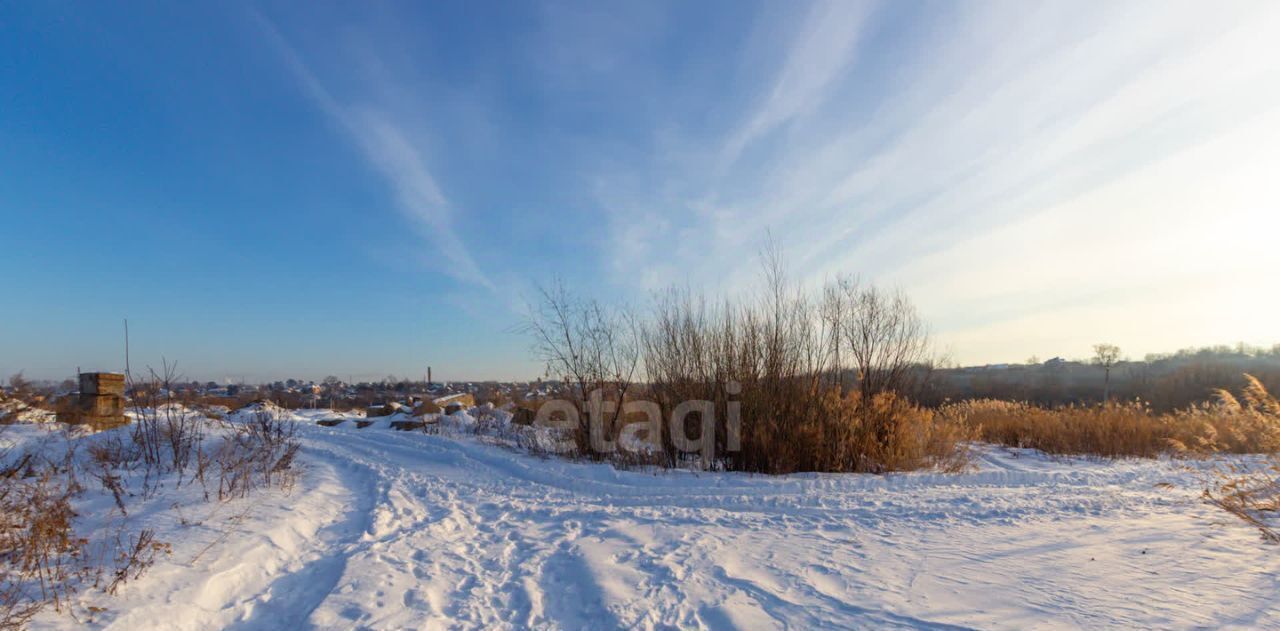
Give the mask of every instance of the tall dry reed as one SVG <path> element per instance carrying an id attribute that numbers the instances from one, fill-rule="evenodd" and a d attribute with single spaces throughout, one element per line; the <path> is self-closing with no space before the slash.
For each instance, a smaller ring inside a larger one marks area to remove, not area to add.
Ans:
<path id="1" fill-rule="evenodd" d="M 944 405 L 939 411 L 947 422 L 956 423 L 974 432 L 978 440 L 1007 446 L 1033 448 L 1052 454 L 1116 457 L 1155 457 L 1162 454 L 1269 453 L 1280 451 L 1280 412 L 1275 400 L 1255 378 L 1245 374 L 1245 386 L 1239 399 L 1225 390 L 1218 391 L 1216 401 L 1192 406 L 1165 414 L 1155 414 L 1142 402 L 1130 402 L 1091 406 L 1039 407 L 1025 403 L 986 399 Z"/>

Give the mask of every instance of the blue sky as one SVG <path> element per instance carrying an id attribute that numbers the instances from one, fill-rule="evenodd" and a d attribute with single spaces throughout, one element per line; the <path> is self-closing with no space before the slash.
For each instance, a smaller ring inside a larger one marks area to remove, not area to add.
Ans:
<path id="1" fill-rule="evenodd" d="M 766 234 L 781 244 L 799 279 L 813 284 L 842 271 L 902 287 L 914 297 L 944 351 L 965 364 L 1021 360 L 1030 355 L 1084 356 L 1094 341 L 1112 341 L 1134 356 L 1196 344 L 1280 341 L 1280 292 L 1273 290 L 1280 265 L 1280 6 L 1275 3 L 1063 2 L 734 3 L 680 3 L 4 3 L 0 13 L 0 371 L 52 378 L 122 365 L 121 319 L 130 318 L 135 365 L 176 359 L 187 375 L 205 380 L 419 375 L 430 364 L 443 379 L 526 378 L 540 372 L 515 328 L 534 285 L 559 276 L 575 288 L 613 301 L 675 283 L 725 295 L 750 289 Z"/>

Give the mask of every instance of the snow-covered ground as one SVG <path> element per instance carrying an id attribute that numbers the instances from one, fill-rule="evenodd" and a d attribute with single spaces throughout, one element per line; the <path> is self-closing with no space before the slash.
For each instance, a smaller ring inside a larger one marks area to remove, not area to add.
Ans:
<path id="1" fill-rule="evenodd" d="M 783 628 L 1186 628 L 1195 627 L 1280 628 L 1280 548 L 1262 543 L 1256 531 L 1198 500 L 1197 475 L 1178 462 L 1053 460 L 1033 453 L 980 447 L 974 472 L 960 474 L 757 476 L 717 473 L 619 471 L 610 466 L 537 458 L 466 437 L 390 431 L 383 422 L 358 430 L 353 420 L 328 428 L 313 423 L 331 412 L 299 413 L 303 475 L 291 492 L 269 491 L 227 504 L 193 503 L 141 515 L 175 551 L 106 604 L 94 625 L 119 629 L 296 628 Z M 73 620 L 45 611 L 35 627 L 69 627 Z"/>

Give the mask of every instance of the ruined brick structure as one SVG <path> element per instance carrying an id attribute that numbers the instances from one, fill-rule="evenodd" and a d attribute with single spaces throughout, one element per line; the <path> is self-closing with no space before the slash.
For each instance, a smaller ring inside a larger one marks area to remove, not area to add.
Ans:
<path id="1" fill-rule="evenodd" d="M 108 429 L 129 423 L 129 418 L 125 414 L 125 401 L 124 397 L 125 379 L 123 374 L 115 373 L 81 373 L 79 394 L 75 399 L 65 402 L 58 411 L 58 420 L 63 423 L 88 425 L 99 430 Z"/>

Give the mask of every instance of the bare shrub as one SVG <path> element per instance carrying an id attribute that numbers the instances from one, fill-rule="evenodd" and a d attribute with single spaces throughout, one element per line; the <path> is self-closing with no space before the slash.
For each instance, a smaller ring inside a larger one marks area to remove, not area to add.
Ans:
<path id="1" fill-rule="evenodd" d="M 145 382 L 131 384 L 134 396 L 133 427 L 88 435 L 86 448 L 71 432 L 64 433 L 65 452 L 47 443 L 13 457 L 0 448 L 0 629 L 19 628 L 46 607 L 91 618 L 102 610 L 72 597 L 88 586 L 113 595 L 128 581 L 138 578 L 161 556 L 172 552 L 168 544 L 157 540 L 154 531 L 146 529 L 131 534 L 123 517 L 129 514 L 128 500 L 136 495 L 146 498 L 159 490 L 164 482 L 173 481 L 175 487 L 216 477 L 220 500 L 244 497 L 253 490 L 271 486 L 286 488 L 293 484 L 298 446 L 292 422 L 281 420 L 268 411 L 242 424 L 214 423 L 174 398 L 175 367 L 166 362 L 160 372 L 153 371 Z M 97 528 L 94 544 L 78 528 L 74 502 L 86 490 L 80 480 L 94 480 L 111 497 L 120 516 Z M 132 494 L 126 484 L 142 485 Z"/>
<path id="2" fill-rule="evenodd" d="M 960 428 L 944 428 L 932 414 L 913 405 L 905 398 L 921 366 L 927 363 L 928 336 L 910 301 L 899 292 L 887 292 L 845 277 L 831 283 L 816 297 L 788 279 L 780 255 L 765 251 L 762 290 L 746 299 L 713 304 L 692 291 L 675 289 L 657 295 L 647 318 L 613 317 L 596 303 L 569 300 L 563 289 L 547 292 L 529 327 L 552 376 L 563 375 L 579 412 L 591 409 L 593 391 L 613 403 L 607 421 L 596 426 L 601 436 L 588 435 L 587 413 L 581 414 L 577 445 L 598 451 L 618 438 L 628 397 L 654 402 L 663 422 L 659 434 L 661 464 L 678 467 L 688 456 L 685 447 L 699 444 L 704 466 L 769 473 L 800 471 L 887 471 L 951 465 L 962 456 Z M 686 413 L 682 426 L 667 423 L 676 412 Z M 643 384 L 632 384 L 636 363 L 642 368 Z"/>
<path id="3" fill-rule="evenodd" d="M 24 587 L 21 583 L 9 580 L 9 576 L 5 576 L 0 589 L 0 630 L 21 629 L 25 628 L 29 620 L 35 616 L 45 605 L 44 601 L 37 600 L 29 597 Z"/>
<path id="4" fill-rule="evenodd" d="M 53 460 L 28 452 L 0 468 L 0 586 L 0 628 L 21 628 L 28 620 L 49 604 L 59 611 L 67 611 L 72 606 L 72 598 L 82 585 L 95 583 L 102 567 L 86 539 L 75 532 L 72 501 L 83 491 L 74 470 L 75 449 L 69 448 L 64 460 Z"/>
<path id="5" fill-rule="evenodd" d="M 111 579 L 104 589 L 109 594 L 114 595 L 121 586 L 130 580 L 135 580 L 154 564 L 160 554 L 171 554 L 172 549 L 170 544 L 157 541 L 153 530 L 143 530 L 129 539 L 117 539 L 117 549 L 112 565 Z"/>
<path id="6" fill-rule="evenodd" d="M 3 509 L 4 528 L 0 529 L 0 555 L 6 583 L 26 584 L 38 591 L 38 597 L 32 595 L 27 599 L 50 604 L 60 610 L 68 605 L 70 596 L 75 592 L 75 579 L 82 578 L 87 570 L 84 565 L 88 542 L 74 533 L 71 522 L 75 515 L 70 501 L 80 490 L 78 485 L 48 469 L 36 478 L 7 484 L 0 488 L 0 505 Z M 17 611 L 30 607 L 25 603 L 15 603 L 10 606 Z"/>
<path id="7" fill-rule="evenodd" d="M 43 608 L 51 605 L 57 611 L 70 611 L 74 596 L 85 586 L 99 587 L 111 595 L 125 582 L 137 578 L 154 563 L 157 555 L 169 552 L 169 545 L 155 541 L 154 532 L 145 530 L 130 538 L 122 528 L 116 531 L 116 549 L 91 546 L 89 540 L 76 532 L 72 502 L 83 490 L 68 467 L 44 466 L 38 474 L 27 477 L 9 476 L 0 481 L 0 585 L 0 629 L 20 628 Z M 103 584 L 104 575 L 109 569 L 111 579 Z M 116 497 L 123 511 L 123 501 Z"/>
<path id="8" fill-rule="evenodd" d="M 786 281 L 777 262 L 766 264 L 766 289 L 755 301 L 711 307 L 699 296 L 676 290 L 659 297 L 653 320 L 645 330 L 645 364 L 649 396 L 659 403 L 665 418 L 683 401 L 708 400 L 720 419 L 728 418 L 731 405 L 740 419 L 740 436 L 732 437 L 724 423 L 717 424 L 714 439 L 724 468 L 771 473 L 799 471 L 893 471 L 935 466 L 950 468 L 963 457 L 958 434 L 937 424 L 932 413 L 912 405 L 897 390 L 905 386 L 912 360 L 924 351 L 919 325 L 902 297 L 872 290 L 863 290 L 849 280 L 828 286 L 820 303 Z M 853 383 L 846 383 L 847 360 L 858 366 Z M 677 459 L 669 436 L 664 441 L 673 464 Z M 889 317 L 886 312 L 901 309 L 902 313 Z"/>
<path id="9" fill-rule="evenodd" d="M 283 420 L 269 410 L 258 410 L 248 423 L 230 426 L 231 432 L 211 456 L 210 462 L 218 472 L 218 497 L 221 501 L 244 497 L 257 488 L 276 486 L 287 489 L 293 483 L 296 472 L 293 465 L 301 444 L 296 437 L 296 426 L 292 421 Z"/>
<path id="10" fill-rule="evenodd" d="M 174 396 L 174 384 L 180 381 L 175 365 L 165 361 L 160 372 L 151 369 L 148 381 L 133 384 L 135 421 L 131 434 L 132 450 L 108 443 L 94 452 L 99 459 L 114 463 L 138 460 L 145 468 L 143 495 L 148 497 L 163 476 L 174 475 L 176 486 L 196 481 L 205 486 L 207 498 L 210 471 L 216 475 L 218 499 L 222 501 L 244 497 L 257 488 L 274 486 L 287 487 L 293 482 L 293 463 L 299 447 L 293 422 L 280 419 L 275 406 L 265 405 L 254 411 L 252 418 L 244 424 L 215 423 L 225 431 L 219 440 L 209 441 L 211 419 L 189 407 Z M 97 475 L 109 489 L 112 482 L 111 474 Z M 214 442 L 213 447 L 206 449 L 206 442 Z"/>
<path id="11" fill-rule="evenodd" d="M 197 457 L 205 437 L 205 418 L 182 403 L 174 395 L 175 383 L 180 381 L 176 365 L 163 360 L 161 372 L 149 369 L 149 379 L 141 383 L 130 383 L 134 394 L 134 421 L 131 437 L 148 472 L 145 496 L 152 490 L 151 480 L 163 474 L 175 473 L 179 487 L 183 482 L 189 467 Z"/>

